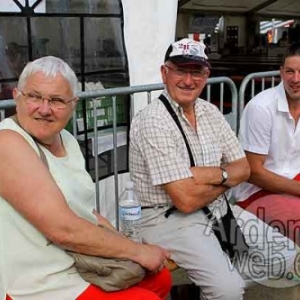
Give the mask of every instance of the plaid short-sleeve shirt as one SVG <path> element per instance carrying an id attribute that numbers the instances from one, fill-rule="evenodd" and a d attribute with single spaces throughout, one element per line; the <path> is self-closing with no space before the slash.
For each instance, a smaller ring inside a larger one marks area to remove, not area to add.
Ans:
<path id="1" fill-rule="evenodd" d="M 130 132 L 130 146 L 129 163 L 131 176 L 137 190 L 142 206 L 152 206 L 160 204 L 170 204 L 171 200 L 161 185 L 170 182 L 191 177 L 190 162 L 186 146 L 180 131 L 164 105 L 159 99 L 155 99 L 154 101 L 135 116 L 132 122 Z M 204 100 L 198 98 L 195 103 L 195 111 L 197 126 L 197 131 L 195 131 L 186 118 L 181 107 L 171 99 L 165 89 L 164 94 L 170 102 L 179 119 L 185 133 L 193 155 L 196 166 L 219 166 L 223 163 L 229 163 L 245 156 L 236 136 L 221 113 L 218 108 Z M 219 198 L 215 204 L 222 202 Z M 210 207 L 214 210 L 214 202 Z"/>

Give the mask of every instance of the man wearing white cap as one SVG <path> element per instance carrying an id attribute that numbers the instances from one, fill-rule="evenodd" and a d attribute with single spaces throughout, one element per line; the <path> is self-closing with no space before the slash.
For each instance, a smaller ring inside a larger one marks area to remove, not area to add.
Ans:
<path id="1" fill-rule="evenodd" d="M 249 175 L 249 166 L 237 138 L 224 117 L 216 107 L 199 97 L 206 83 L 210 73 L 210 65 L 205 54 L 205 44 L 188 39 L 183 39 L 170 45 L 165 55 L 165 60 L 161 68 L 162 79 L 166 87 L 162 94 L 136 116 L 131 124 L 130 145 L 130 170 L 142 207 L 142 233 L 145 242 L 157 243 L 170 251 L 171 257 L 178 265 L 186 270 L 191 280 L 201 288 L 201 298 L 206 299 L 234 300 L 243 298 L 245 283 L 265 280 L 272 276 L 282 276 L 293 262 L 295 257 L 294 248 L 288 249 L 288 245 L 294 244 L 277 232 L 270 231 L 268 226 L 250 213 L 238 208 L 233 208 L 234 216 L 239 215 L 242 230 L 245 236 L 247 249 L 246 254 L 240 257 L 240 268 L 233 267 L 227 251 L 212 230 L 216 221 L 228 216 L 231 212 L 224 195 L 227 190 L 248 179 Z M 255 236 L 249 235 L 253 225 Z M 274 273 L 269 273 L 271 267 Z"/>

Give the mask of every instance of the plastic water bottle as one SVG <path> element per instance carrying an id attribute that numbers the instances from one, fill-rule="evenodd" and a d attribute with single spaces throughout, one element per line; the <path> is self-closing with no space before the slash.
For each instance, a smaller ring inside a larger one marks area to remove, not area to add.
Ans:
<path id="1" fill-rule="evenodd" d="M 141 234 L 140 230 L 141 226 L 141 205 L 139 200 L 134 190 L 132 181 L 128 181 L 125 186 L 125 189 L 119 198 L 119 231 L 125 236 L 136 242 L 141 242 Z"/>

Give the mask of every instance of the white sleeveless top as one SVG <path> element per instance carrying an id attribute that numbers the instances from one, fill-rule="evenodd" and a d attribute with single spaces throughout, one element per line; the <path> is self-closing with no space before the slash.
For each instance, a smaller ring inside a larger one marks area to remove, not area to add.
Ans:
<path id="1" fill-rule="evenodd" d="M 5 294 L 10 295 L 13 300 L 74 300 L 90 285 L 82 279 L 73 266 L 73 259 L 60 248 L 53 244 L 47 245 L 46 237 L 27 221 L 4 199 L 0 195 L 0 300 L 5 299 Z M 47 159 L 51 173 L 62 192 L 71 209 L 78 215 L 94 223 L 98 222 L 92 212 L 95 204 L 94 184 L 85 169 L 84 160 L 76 139 L 64 129 L 61 135 L 67 153 L 66 157 L 60 158 L 53 156 L 46 148 L 42 147 Z M 36 144 L 31 137 L 11 119 L 5 119 L 0 124 L 0 129 L 11 129 L 21 134 L 35 150 L 39 154 Z M 0 177 L 6 175 L 2 173 Z"/>

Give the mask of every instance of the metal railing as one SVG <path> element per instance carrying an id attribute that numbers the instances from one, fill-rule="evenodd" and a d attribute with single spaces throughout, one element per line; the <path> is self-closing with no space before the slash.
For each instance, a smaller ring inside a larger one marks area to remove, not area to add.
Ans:
<path id="1" fill-rule="evenodd" d="M 247 100 L 249 100 L 255 96 L 258 92 L 265 90 L 265 89 L 270 87 L 274 87 L 276 84 L 276 77 L 280 77 L 280 71 L 268 71 L 264 72 L 260 72 L 248 74 L 243 80 L 240 86 L 239 93 L 239 112 L 237 118 L 238 122 L 241 116 L 245 105 L 246 99 L 245 100 L 246 93 L 246 89 L 249 87 L 248 84 L 251 83 L 251 90 Z M 260 87 L 258 91 L 257 88 L 259 87 L 259 83 L 260 83 Z M 267 87 L 267 83 L 268 83 L 268 87 Z"/>
<path id="2" fill-rule="evenodd" d="M 118 95 L 130 95 L 131 103 L 133 104 L 133 95 L 140 93 L 147 93 L 147 102 L 150 103 L 152 98 L 152 92 L 165 89 L 163 84 L 152 84 L 150 85 L 145 85 L 125 87 L 105 89 L 101 90 L 80 92 L 77 94 L 80 101 L 84 101 L 88 99 L 93 101 L 93 113 L 94 123 L 93 134 L 88 138 L 94 138 L 94 153 L 95 175 L 96 207 L 99 212 L 100 210 L 99 181 L 98 166 L 98 159 L 97 138 L 102 129 L 97 126 L 97 101 L 102 97 L 111 96 L 112 106 L 112 113 L 113 121 L 112 125 L 113 145 L 113 165 L 114 187 L 116 220 L 116 224 L 118 228 L 118 208 L 119 184 L 118 177 L 117 136 L 117 114 L 116 99 Z M 213 77 L 208 79 L 204 93 L 206 93 L 205 99 L 210 102 L 215 102 L 212 98 L 212 85 L 219 84 L 218 102 L 220 111 L 224 113 L 224 103 L 229 103 L 231 109 L 230 113 L 225 115 L 233 130 L 237 133 L 237 114 L 238 96 L 237 89 L 233 81 L 227 77 Z M 0 116 L 2 120 L 5 116 L 5 112 L 4 109 L 16 106 L 13 100 L 2 100 L 0 103 Z M 77 120 L 76 111 L 74 111 L 73 120 L 73 135 L 78 139 L 77 124 Z M 225 84 L 228 86 L 231 92 L 231 99 L 225 99 Z M 134 114 L 133 109 L 135 105 L 131 105 L 130 122 Z M 216 92 L 215 88 L 213 92 Z"/>

